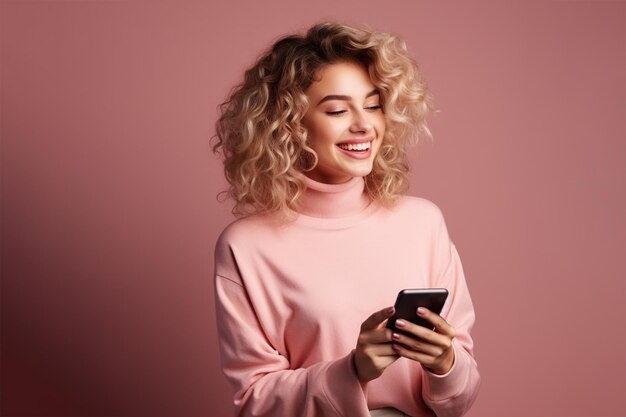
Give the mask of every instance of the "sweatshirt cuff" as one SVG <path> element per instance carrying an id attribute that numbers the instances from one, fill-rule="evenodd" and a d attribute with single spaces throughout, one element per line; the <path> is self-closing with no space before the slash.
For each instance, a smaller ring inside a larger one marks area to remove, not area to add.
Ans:
<path id="1" fill-rule="evenodd" d="M 354 350 L 347 355 L 332 362 L 326 371 L 326 376 L 323 380 L 323 387 L 324 393 L 334 407 L 339 410 L 353 409 L 356 416 L 368 411 L 366 398 L 367 394 L 367 384 L 363 384 L 359 381 L 354 364 Z M 357 412 L 359 409 L 361 413 Z"/>
<path id="2" fill-rule="evenodd" d="M 452 344 L 454 351 L 455 357 L 453 365 L 447 373 L 439 375 L 431 372 L 424 368 L 424 394 L 433 401 L 439 401 L 454 397 L 461 393 L 466 382 L 467 376 L 467 358 L 464 354 L 464 349 L 453 339 Z"/>

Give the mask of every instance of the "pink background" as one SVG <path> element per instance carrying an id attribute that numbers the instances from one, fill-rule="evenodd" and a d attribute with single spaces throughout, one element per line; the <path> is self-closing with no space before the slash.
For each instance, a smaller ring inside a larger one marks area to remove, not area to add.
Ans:
<path id="1" fill-rule="evenodd" d="M 212 250 L 217 235 L 231 219 L 229 204 L 220 204 L 214 196 L 225 187 L 220 162 L 208 151 L 218 104 L 256 56 L 278 36 L 328 18 L 401 34 L 424 70 L 441 112 L 430 118 L 435 141 L 423 144 L 413 156 L 412 194 L 428 197 L 442 208 L 461 255 L 477 311 L 476 352 L 483 379 L 481 393 L 469 416 L 625 416 L 626 282 L 626 1 L 431 1 L 397 0 L 391 2 L 318 0 L 304 4 L 291 1 L 163 2 L 130 1 L 24 1 L 1 2 L 2 254 L 1 415 L 6 416 L 228 416 L 231 392 L 219 370 L 212 293 Z"/>

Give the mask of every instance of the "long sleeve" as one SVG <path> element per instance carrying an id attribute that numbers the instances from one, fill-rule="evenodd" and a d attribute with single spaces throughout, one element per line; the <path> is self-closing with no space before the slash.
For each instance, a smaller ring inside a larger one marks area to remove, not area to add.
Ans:
<path id="1" fill-rule="evenodd" d="M 470 331 L 474 321 L 474 312 L 456 250 L 449 238 L 441 213 L 433 203 L 420 198 L 406 198 L 391 210 L 374 203 L 355 215 L 342 218 L 320 218 L 301 215 L 290 223 L 277 222 L 275 217 L 254 216 L 237 220 L 223 231 L 216 244 L 214 282 L 216 315 L 222 370 L 234 390 L 233 405 L 236 416 L 319 416 L 370 417 L 369 410 L 392 407 L 412 416 L 460 417 L 469 408 L 477 393 L 479 377 L 473 355 Z M 442 315 L 457 331 L 454 346 L 456 359 L 449 373 L 441 376 L 430 374 L 417 362 L 402 357 L 388 367 L 380 377 L 365 384 L 360 383 L 354 367 L 354 351 L 362 322 L 374 312 L 391 304 L 400 288 L 448 288 L 450 295 Z"/>
<path id="2" fill-rule="evenodd" d="M 243 286 L 234 279 L 217 275 L 215 282 L 217 318 L 222 367 L 227 378 L 235 388 L 234 406 L 237 416 L 344 416 L 369 417 L 364 391 L 354 371 L 352 359 L 353 352 L 336 360 L 321 362 L 307 368 L 291 369 L 289 360 L 274 349 L 265 336 L 261 326 Z"/>
<path id="3" fill-rule="evenodd" d="M 450 298 L 441 316 L 456 329 L 456 337 L 452 340 L 455 353 L 455 361 L 451 369 L 445 375 L 437 375 L 425 370 L 423 374 L 422 394 L 425 402 L 439 417 L 459 417 L 466 413 L 470 408 L 478 394 L 480 383 L 480 376 L 473 355 L 473 342 L 470 335 L 475 319 L 474 311 L 459 255 L 455 246 L 449 239 L 445 224 L 442 217 L 440 227 L 439 249 L 442 253 L 443 265 L 447 265 L 435 285 L 447 288 L 450 294 Z"/>

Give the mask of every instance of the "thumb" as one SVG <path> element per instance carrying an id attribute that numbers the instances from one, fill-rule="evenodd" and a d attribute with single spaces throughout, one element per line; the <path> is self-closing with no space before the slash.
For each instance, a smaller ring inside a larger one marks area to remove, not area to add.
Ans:
<path id="1" fill-rule="evenodd" d="M 382 322 L 392 316 L 395 311 L 394 307 L 387 307 L 383 309 L 378 311 L 377 311 L 371 315 L 362 323 L 361 327 L 361 331 L 367 331 L 376 329 Z"/>

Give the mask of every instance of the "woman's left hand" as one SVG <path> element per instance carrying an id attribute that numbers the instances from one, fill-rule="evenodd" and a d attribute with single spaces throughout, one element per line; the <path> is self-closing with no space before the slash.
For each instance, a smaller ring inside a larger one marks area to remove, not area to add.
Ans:
<path id="1" fill-rule="evenodd" d="M 410 334 L 411 336 L 395 332 L 392 337 L 393 343 L 393 348 L 399 355 L 418 362 L 432 373 L 439 374 L 445 374 L 450 370 L 454 362 L 455 356 L 452 340 L 455 336 L 455 329 L 450 325 L 440 316 L 420 306 L 417 312 L 419 316 L 432 323 L 434 327 L 434 331 L 415 324 L 405 320 L 397 320 L 395 324 L 397 328 Z"/>

